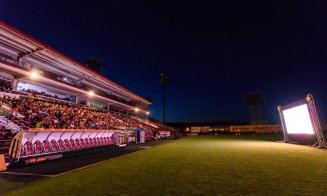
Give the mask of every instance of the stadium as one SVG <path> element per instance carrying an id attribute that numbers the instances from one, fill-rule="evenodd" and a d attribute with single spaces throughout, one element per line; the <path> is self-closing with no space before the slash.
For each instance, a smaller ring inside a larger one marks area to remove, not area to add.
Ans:
<path id="1" fill-rule="evenodd" d="M 0 194 L 17 195 L 36 195 L 40 194 L 63 195 L 207 195 L 322 195 L 326 192 L 327 154 L 323 128 L 320 124 L 312 94 L 300 100 L 277 108 L 275 114 L 279 112 L 280 124 L 241 124 L 225 123 L 217 124 L 194 123 L 184 124 L 180 127 L 173 126 L 149 117 L 151 101 L 113 81 L 103 74 L 77 61 L 4 22 L 0 23 Z"/>
<path id="2" fill-rule="evenodd" d="M 5 144 L 11 144 L 0 149 L 9 151 L 5 155 L 6 160 L 14 161 L 40 157 L 52 159 L 53 155 L 65 152 L 83 150 L 90 148 L 109 146 L 123 146 L 129 143 L 144 143 L 155 139 L 159 139 L 176 137 L 176 132 L 171 128 L 157 122 L 152 122 L 145 118 L 140 118 L 149 114 L 147 109 L 150 102 L 83 65 L 31 38 L 6 24 L 1 23 L 1 114 L 1 123 Z"/>

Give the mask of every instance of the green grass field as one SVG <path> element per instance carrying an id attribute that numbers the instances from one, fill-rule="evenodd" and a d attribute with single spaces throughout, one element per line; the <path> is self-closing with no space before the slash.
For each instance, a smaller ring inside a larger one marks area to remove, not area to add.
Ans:
<path id="1" fill-rule="evenodd" d="M 45 178 L 25 185 L 8 193 L 10 195 L 143 195 L 198 195 L 202 194 L 217 195 L 303 195 L 327 195 L 327 150 L 298 145 L 284 144 L 273 142 L 276 138 L 269 136 L 249 135 L 247 136 L 192 136 L 180 139 L 174 142 L 155 147 L 148 150 L 139 152 L 89 168 L 52 178 Z M 0 183 L 4 185 L 11 183 L 1 179 Z"/>

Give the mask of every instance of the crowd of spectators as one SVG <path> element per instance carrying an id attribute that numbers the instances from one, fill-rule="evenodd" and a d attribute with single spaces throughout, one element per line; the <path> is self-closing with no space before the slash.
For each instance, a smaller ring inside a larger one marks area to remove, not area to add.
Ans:
<path id="1" fill-rule="evenodd" d="M 74 103 L 64 102 L 58 99 L 49 99 L 47 95 L 43 92 L 39 92 L 31 90 L 27 90 L 25 95 L 20 93 L 20 96 L 14 96 L 4 95 L 1 99 L 11 104 L 12 114 L 18 116 L 32 128 L 63 129 L 97 129 L 106 130 L 116 128 L 133 130 L 139 128 L 146 131 L 147 137 L 155 137 L 157 132 L 164 127 L 159 128 L 155 128 L 140 120 L 131 117 L 125 113 L 102 110 L 80 105 Z M 7 92 L 18 93 L 11 91 L 10 86 L 0 85 L 0 92 Z M 53 98 L 57 97 L 49 97 Z"/>
<path id="2" fill-rule="evenodd" d="M 147 130 L 151 130 L 153 128 L 132 118 L 125 114 L 117 112 L 110 112 L 91 108 L 84 106 L 51 100 L 30 96 L 21 96 L 18 98 L 6 95 L 2 99 L 12 105 L 12 110 L 13 114 L 19 113 L 23 120 L 29 123 L 31 127 L 42 128 L 69 129 L 109 129 L 117 127 L 130 128 L 139 128 L 141 127 Z"/>

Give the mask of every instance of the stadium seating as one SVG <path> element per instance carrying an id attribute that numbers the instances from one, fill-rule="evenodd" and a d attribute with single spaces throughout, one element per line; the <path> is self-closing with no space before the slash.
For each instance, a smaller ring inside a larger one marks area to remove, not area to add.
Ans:
<path id="1" fill-rule="evenodd" d="M 70 150 L 71 149 L 70 142 L 69 143 L 68 139 L 65 139 L 63 143 L 64 143 L 64 149 L 66 150 Z"/>
<path id="2" fill-rule="evenodd" d="M 71 139 L 70 142 L 70 146 L 71 150 L 73 150 L 77 149 L 75 143 L 73 139 Z"/>
<path id="3" fill-rule="evenodd" d="M 22 96 L 18 99 L 6 96 L 2 98 L 8 102 L 19 102 L 19 114 L 33 127 L 53 128 L 57 128 L 68 129 L 66 128 L 74 129 L 78 128 L 83 129 L 109 129 L 113 127 L 119 127 L 134 128 L 141 127 L 151 129 L 145 124 L 137 121 L 129 117 L 128 115 L 116 112 L 109 113 L 106 111 L 97 110 L 83 106 L 72 104 L 37 98 L 31 97 L 26 97 Z"/>
<path id="4" fill-rule="evenodd" d="M 43 152 L 46 153 L 50 152 L 51 151 L 50 144 L 48 140 L 43 141 L 43 145 L 42 143 L 43 148 Z"/>
<path id="5" fill-rule="evenodd" d="M 12 120 L 6 116 L 0 116 L 0 126 L 10 130 L 14 134 L 22 130 L 26 131 L 30 128 L 45 128 L 45 130 L 54 130 L 46 132 L 23 132 L 28 135 L 23 137 L 26 139 L 22 141 L 22 145 L 20 153 L 20 157 L 38 156 L 44 154 L 60 153 L 69 151 L 78 150 L 103 146 L 117 145 L 122 143 L 133 142 L 136 140 L 129 140 L 127 134 L 116 137 L 116 140 L 109 132 L 115 128 L 132 130 L 138 128 L 145 130 L 145 141 L 149 141 L 153 140 L 156 133 L 162 130 L 169 130 L 169 128 L 165 127 L 158 123 L 153 122 L 151 125 L 143 120 L 132 117 L 126 114 L 112 111 L 110 112 L 92 108 L 81 105 L 47 99 L 43 97 L 38 97 L 37 95 L 29 96 L 20 95 L 11 97 L 7 94 L 0 99 L 9 104 L 13 103 L 18 106 L 18 116 L 22 117 L 25 124 L 17 120 Z M 30 127 L 25 127 L 27 123 Z M 101 130 L 100 132 L 95 130 Z"/>
<path id="6" fill-rule="evenodd" d="M 53 152 L 57 152 L 58 148 L 58 146 L 56 140 L 52 140 L 50 143 L 52 153 Z"/>
<path id="7" fill-rule="evenodd" d="M 60 139 L 57 143 L 58 147 L 58 151 L 64 151 L 65 149 L 64 142 Z"/>
<path id="8" fill-rule="evenodd" d="M 46 128 L 77 129 L 111 129 L 115 127 L 122 127 L 135 129 L 136 128 L 142 128 L 145 132 L 147 141 L 153 140 L 154 136 L 159 130 L 173 131 L 173 130 L 154 122 L 151 124 L 155 124 L 158 126 L 150 126 L 145 123 L 135 119 L 126 114 L 112 111 L 110 112 L 87 107 L 76 104 L 69 103 L 51 100 L 45 98 L 41 98 L 36 95 L 32 96 L 20 96 L 19 99 L 7 96 L 3 97 L 2 99 L 8 102 L 19 102 L 19 113 L 31 126 L 31 128 L 36 127 Z M 6 125 L 16 132 L 23 128 L 14 123 Z"/>
<path id="9" fill-rule="evenodd" d="M 33 146 L 34 152 L 34 154 L 40 154 L 42 151 L 42 145 L 40 141 L 36 141 Z"/>
<path id="10" fill-rule="evenodd" d="M 33 147 L 31 142 L 29 141 L 25 143 L 23 147 L 23 151 L 25 155 L 29 155 L 33 154 Z"/>

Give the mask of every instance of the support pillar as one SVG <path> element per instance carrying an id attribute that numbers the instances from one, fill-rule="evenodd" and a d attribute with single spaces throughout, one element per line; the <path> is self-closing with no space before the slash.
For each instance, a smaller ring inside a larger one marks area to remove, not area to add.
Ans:
<path id="1" fill-rule="evenodd" d="M 11 88 L 12 86 L 12 90 L 17 90 L 18 84 L 19 81 L 17 79 L 13 79 L 12 84 Z"/>

